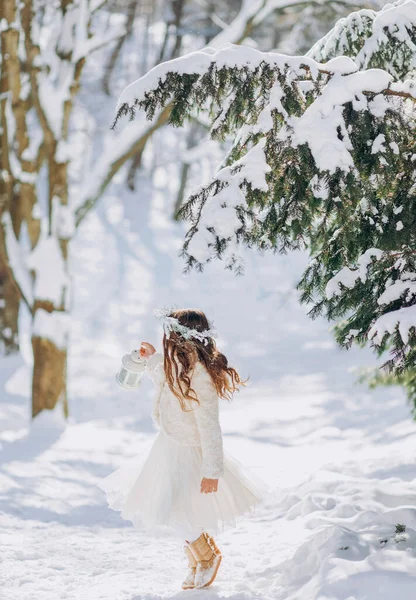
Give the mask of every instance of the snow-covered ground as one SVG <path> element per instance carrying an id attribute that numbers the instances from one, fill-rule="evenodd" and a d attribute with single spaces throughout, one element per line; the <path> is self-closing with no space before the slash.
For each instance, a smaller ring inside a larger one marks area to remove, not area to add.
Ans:
<path id="1" fill-rule="evenodd" d="M 0 471 L 1 495 L 0 531 L 2 554 L 0 576 L 2 599 L 153 600 L 161 598 L 197 598 L 346 600 L 413 599 L 416 587 L 416 508 L 414 449 L 416 430 L 400 393 L 367 394 L 365 390 L 348 386 L 335 392 L 326 375 L 326 351 L 321 350 L 322 370 L 296 376 L 290 367 L 285 375 L 253 384 L 230 405 L 222 404 L 222 418 L 226 447 L 272 487 L 270 493 L 255 514 L 219 538 L 225 559 L 216 584 L 210 591 L 180 592 L 180 581 L 185 566 L 180 541 L 170 536 L 152 537 L 122 521 L 118 514 L 109 510 L 97 482 L 121 464 L 147 451 L 154 436 L 147 414 L 148 403 L 139 394 L 114 390 L 114 401 L 137 406 L 129 416 L 99 416 L 65 426 L 57 414 L 41 414 L 27 436 L 4 432 Z M 406 524 L 406 535 L 395 535 L 395 525 Z"/>
<path id="2" fill-rule="evenodd" d="M 292 288 L 304 261 L 303 256 L 249 258 L 245 278 L 236 278 L 216 264 L 202 274 L 181 275 L 182 263 L 175 256 L 181 233 L 180 228 L 157 221 L 151 205 L 134 204 L 132 197 L 111 195 L 82 229 L 72 252 L 77 289 L 70 360 L 71 421 L 65 426 L 58 414 L 40 414 L 29 432 L 27 426 L 30 367 L 19 359 L 0 360 L 1 401 L 0 406 L 0 539 L 1 549 L 0 587 L 2 600 L 99 600 L 154 600 L 162 598 L 216 598 L 288 600 L 394 600 L 413 600 L 416 588 L 415 427 L 402 393 L 396 389 L 370 392 L 355 383 L 354 367 L 372 363 L 371 353 L 336 349 L 324 321 L 311 322 L 298 305 Z M 147 382 L 135 393 L 119 390 L 114 379 L 121 355 L 144 339 L 157 343 L 159 332 L 150 309 L 170 302 L 203 307 L 219 329 L 219 343 L 243 374 L 251 377 L 249 386 L 231 404 L 221 403 L 226 448 L 270 485 L 270 493 L 255 514 L 218 539 L 225 558 L 216 583 L 209 591 L 179 591 L 185 564 L 180 541 L 169 535 L 156 538 L 135 529 L 109 509 L 97 482 L 121 464 L 147 452 L 155 434 L 149 416 L 151 387 Z M 396 524 L 405 524 L 406 534 L 395 534 Z M 28 363 L 29 353 L 24 343 L 22 352 Z"/>
<path id="3" fill-rule="evenodd" d="M 356 383 L 355 367 L 375 364 L 370 351 L 338 350 L 324 320 L 310 321 L 298 304 L 294 287 L 306 262 L 303 255 L 275 256 L 246 255 L 246 276 L 238 278 L 215 263 L 202 274 L 183 275 L 178 253 L 184 229 L 170 219 L 178 182 L 180 139 L 165 129 L 152 138 L 152 165 L 144 157 L 146 177 L 138 177 L 136 192 L 125 192 L 125 171 L 118 174 L 95 210 L 88 215 L 71 247 L 74 307 L 69 362 L 70 421 L 65 425 L 59 414 L 41 414 L 29 430 L 30 340 L 22 335 L 22 358 L 0 358 L 0 600 L 155 600 L 163 598 L 231 598 L 239 600 L 411 600 L 416 597 L 416 503 L 414 454 L 416 429 L 402 391 L 395 389 L 370 391 Z M 147 381 L 135 394 L 119 389 L 114 380 L 121 356 L 145 339 L 160 347 L 160 330 L 152 315 L 153 308 L 172 304 L 201 307 L 214 322 L 219 332 L 218 346 L 251 382 L 232 404 L 221 403 L 226 448 L 270 485 L 270 493 L 255 514 L 218 539 L 225 558 L 215 585 L 210 590 L 181 592 L 180 587 L 185 564 L 180 541 L 166 534 L 157 538 L 136 530 L 108 508 L 97 482 L 120 465 L 148 451 L 155 434 L 149 415 L 151 387 Z M 110 121 L 109 99 L 97 93 L 94 77 L 82 91 L 97 116 L 97 127 L 106 130 Z M 406 526 L 405 533 L 395 533 L 398 523 Z M 28 315 L 22 311 L 22 332 Z M 100 139 L 92 126 L 91 137 Z"/>

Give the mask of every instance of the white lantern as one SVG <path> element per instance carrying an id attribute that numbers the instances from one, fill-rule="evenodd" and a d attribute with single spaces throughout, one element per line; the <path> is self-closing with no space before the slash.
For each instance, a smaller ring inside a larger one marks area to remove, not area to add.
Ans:
<path id="1" fill-rule="evenodd" d="M 117 383 L 122 387 L 126 389 L 134 389 L 139 386 L 145 367 L 146 363 L 140 356 L 139 350 L 134 350 L 129 354 L 127 354 L 122 357 L 122 366 L 119 372 L 116 376 Z"/>

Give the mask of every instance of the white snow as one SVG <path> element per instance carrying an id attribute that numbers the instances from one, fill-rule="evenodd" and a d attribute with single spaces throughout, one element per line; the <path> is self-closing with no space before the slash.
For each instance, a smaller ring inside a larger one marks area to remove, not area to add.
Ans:
<path id="1" fill-rule="evenodd" d="M 400 150 L 398 144 L 395 142 L 390 142 L 389 145 L 392 150 L 394 154 L 398 155 L 400 154 Z"/>
<path id="2" fill-rule="evenodd" d="M 385 152 L 386 149 L 384 144 L 385 140 L 385 136 L 383 134 L 379 134 L 374 140 L 372 146 L 372 154 L 375 154 L 379 152 Z"/>
<path id="3" fill-rule="evenodd" d="M 387 110 L 391 109 L 391 104 L 388 100 L 386 96 L 382 95 L 376 95 L 373 99 L 368 102 L 369 111 L 373 116 L 383 118 Z M 392 86 L 396 85 L 393 82 Z"/>
<path id="4" fill-rule="evenodd" d="M 351 43 L 361 38 L 368 27 L 368 23 L 372 23 L 376 15 L 375 10 L 363 9 L 352 13 L 346 17 L 339 19 L 332 30 L 331 30 L 310 49 L 307 55 L 317 59 L 331 54 L 336 52 L 342 55 L 348 47 L 350 48 Z"/>
<path id="5" fill-rule="evenodd" d="M 416 327 L 416 305 L 412 306 L 403 308 L 384 314 L 377 319 L 369 331 L 369 338 L 374 340 L 376 343 L 380 343 L 386 333 L 392 334 L 397 327 L 404 344 L 407 344 L 409 337 L 409 329 Z"/>
<path id="6" fill-rule="evenodd" d="M 412 280 L 412 278 L 404 274 L 401 279 L 394 282 L 381 294 L 377 300 L 377 303 L 380 305 L 388 304 L 395 301 L 399 299 L 406 290 L 411 295 L 416 295 L 416 282 Z"/>
<path id="7" fill-rule="evenodd" d="M 400 52 L 403 52 L 407 44 L 410 44 L 410 50 L 414 52 L 414 46 L 409 38 L 408 32 L 413 30 L 416 19 L 416 2 L 413 0 L 408 0 L 405 2 L 398 2 L 385 6 L 383 10 L 378 13 L 372 23 L 372 34 L 365 42 L 361 50 L 357 55 L 356 62 L 362 66 L 362 68 L 366 68 L 375 52 L 379 51 L 381 45 L 387 41 L 387 31 L 391 37 L 396 38 L 401 46 Z M 391 61 L 391 68 L 394 69 L 394 61 Z"/>
<path id="8" fill-rule="evenodd" d="M 70 160 L 71 156 L 70 147 L 67 141 L 61 139 L 58 143 L 55 155 L 56 161 L 59 163 L 64 163 Z"/>
<path id="9" fill-rule="evenodd" d="M 11 219 L 10 214 L 5 212 L 2 218 L 2 222 L 5 232 L 5 241 L 9 264 L 13 271 L 16 280 L 27 302 L 32 306 L 33 302 L 32 283 L 30 275 L 26 265 L 26 259 L 19 243 L 15 236 Z"/>
<path id="10" fill-rule="evenodd" d="M 110 132 L 104 139 L 104 145 L 102 151 L 93 166 L 91 173 L 85 179 L 78 195 L 76 206 L 78 208 L 82 206 L 91 199 L 95 200 L 100 190 L 107 178 L 108 173 L 111 169 L 113 164 L 129 151 L 136 140 L 144 136 L 151 128 L 149 122 L 142 116 L 138 116 L 137 120 L 119 132 Z"/>
<path id="11" fill-rule="evenodd" d="M 416 84 L 414 80 L 408 79 L 402 82 L 396 82 L 392 83 L 391 88 L 393 91 L 401 93 L 409 94 L 411 98 L 416 99 Z"/>
<path id="12" fill-rule="evenodd" d="M 304 72 L 304 66 L 316 74 L 320 68 L 330 72 L 345 75 L 356 71 L 357 67 L 352 60 L 347 57 L 336 57 L 324 65 L 305 57 L 294 57 L 272 52 L 261 52 L 256 49 L 243 45 L 239 46 L 227 43 L 217 50 L 211 47 L 205 48 L 156 66 L 145 75 L 125 88 L 118 101 L 117 109 L 126 103 L 130 106 L 134 105 L 137 100 L 142 100 L 146 92 L 156 88 L 160 82 L 165 80 L 168 73 L 173 72 L 180 74 L 204 74 L 214 62 L 219 70 L 224 66 L 229 68 L 236 67 L 240 68 L 246 66 L 254 69 L 265 61 L 272 66 L 283 70 L 286 66 L 290 66 L 291 70 L 298 73 Z"/>
<path id="13" fill-rule="evenodd" d="M 317 166 L 321 170 L 327 170 L 332 173 L 338 168 L 346 171 L 354 167 L 354 163 L 350 151 L 352 147 L 344 122 L 343 113 L 343 106 L 346 102 L 353 101 L 357 96 L 367 103 L 363 90 L 378 93 L 389 86 L 392 78 L 388 73 L 379 69 L 370 69 L 364 72 L 353 73 L 344 77 L 335 77 L 328 82 L 321 94 L 307 109 L 301 117 L 290 119 L 290 123 L 293 128 L 293 134 L 288 131 L 283 131 L 280 137 L 284 139 L 291 137 L 294 145 L 308 144 Z M 344 139 L 339 139 L 338 128 L 340 128 Z"/>
<path id="14" fill-rule="evenodd" d="M 39 148 L 43 140 L 43 137 L 40 129 L 35 129 L 31 135 L 30 140 L 29 146 L 22 152 L 22 159 L 26 161 L 34 161 L 38 154 Z"/>
<path id="15" fill-rule="evenodd" d="M 216 175 L 216 180 L 226 183 L 225 187 L 214 196 L 209 196 L 204 206 L 198 226 L 198 231 L 192 238 L 188 247 L 188 253 L 201 263 L 207 262 L 211 257 L 213 253 L 211 246 L 216 238 L 207 228 L 213 228 L 219 238 L 228 238 L 234 234 L 237 229 L 241 227 L 241 222 L 236 211 L 237 207 L 246 205 L 245 197 L 239 186 L 245 181 L 251 184 L 253 189 L 264 191 L 268 190 L 266 175 L 271 170 L 265 159 L 264 147 L 265 139 L 263 139 L 246 153 L 246 155 L 229 167 L 222 168 Z M 226 264 L 230 264 L 240 256 L 240 251 L 236 242 L 232 238 L 222 258 Z"/>
<path id="16" fill-rule="evenodd" d="M 34 336 L 51 340 L 59 349 L 67 349 L 70 317 L 67 313 L 55 311 L 51 313 L 43 309 L 37 309 L 34 318 L 32 331 Z"/>
<path id="17" fill-rule="evenodd" d="M 40 240 L 29 256 L 27 263 L 29 268 L 35 272 L 34 295 L 36 299 L 51 301 L 55 306 L 59 306 L 65 301 L 70 282 L 68 276 L 61 249 L 58 240 L 55 236 L 48 236 Z"/>
<path id="18" fill-rule="evenodd" d="M 293 287 L 307 260 L 302 254 L 258 256 L 231 245 L 227 261 L 241 253 L 246 260 L 245 278 L 236 278 L 214 262 L 200 273 L 182 274 L 183 263 L 176 255 L 183 237 L 183 225 L 171 222 L 172 201 L 177 191 L 181 132 L 165 128 L 152 137 L 151 151 L 143 156 L 145 166 L 135 193 L 125 189 L 125 171 L 114 179 L 71 243 L 71 268 L 74 274 L 74 310 L 70 320 L 67 313 L 36 311 L 33 330 L 64 348 L 71 332 L 68 361 L 70 420 L 65 422 L 60 409 L 39 415 L 28 430 L 32 363 L 30 336 L 31 317 L 23 304 L 20 317 L 22 357 L 0 358 L 0 600 L 223 600 L 414 600 L 416 585 L 415 426 L 402 392 L 396 388 L 371 391 L 356 384 L 354 371 L 375 361 L 369 351 L 340 352 L 324 320 L 309 321 Z M 185 567 L 181 541 L 169 535 L 154 536 L 133 528 L 107 507 L 97 482 L 126 461 L 142 460 L 156 435 L 150 420 L 150 387 L 146 381 L 136 394 L 118 389 L 114 380 L 121 356 L 147 338 L 160 348 L 161 334 L 151 315 L 154 307 L 172 304 L 200 306 L 213 318 L 221 335 L 217 344 L 250 382 L 232 404 L 221 403 L 225 447 L 272 487 L 259 510 L 217 540 L 225 557 L 216 583 L 209 591 L 184 593 L 179 589 Z M 229 184 L 218 197 L 208 200 L 200 231 L 192 242 L 204 259 L 213 236 L 205 228 L 213 222 L 223 236 L 237 225 L 235 207 L 245 202 L 239 186 L 245 179 L 266 192 L 268 168 L 261 143 L 251 150 L 250 165 L 244 156 L 232 178 L 226 170 L 216 174 Z M 119 134 L 108 134 L 105 146 L 96 149 L 91 170 L 83 152 L 77 153 L 83 169 L 78 190 L 71 189 L 70 208 L 58 206 L 53 221 L 54 233 L 64 238 L 73 231 L 73 209 L 92 198 L 105 182 L 108 169 L 150 125 L 140 118 Z M 28 266 L 36 270 L 36 296 L 59 303 L 68 293 L 68 281 L 57 238 L 43 238 L 27 264 L 8 219 L 4 215 L 9 256 L 20 285 L 34 303 Z M 75 122 L 90 138 L 109 126 L 108 100 L 99 93 L 101 72 L 93 63 L 85 73 L 86 90 L 79 100 L 93 110 L 98 126 L 78 113 Z M 46 87 L 40 77 L 42 106 L 58 132 L 70 69 L 59 74 L 59 65 L 39 62 L 56 86 Z M 245 0 L 233 26 L 221 37 L 236 40 L 248 15 L 255 19 L 281 5 L 282 0 Z M 404 341 L 416 318 L 414 307 L 388 314 L 375 323 L 374 341 L 398 324 Z M 373 248 L 359 260 L 358 268 L 334 277 L 331 294 L 367 275 L 367 265 L 380 251 Z M 402 292 L 414 290 L 414 274 L 405 272 L 379 296 L 387 304 Z M 86 7 L 93 12 L 103 0 L 81 0 L 79 55 L 88 47 L 85 35 Z M 338 103 L 343 93 L 334 86 L 319 118 L 324 122 L 331 110 L 338 119 Z M 275 88 L 262 116 L 259 131 L 268 131 L 271 106 L 279 107 L 281 89 Z M 261 55 L 252 49 L 232 49 L 232 59 L 254 65 Z M 323 66 L 346 74 L 356 70 L 350 59 L 338 58 Z M 206 160 L 214 172 L 215 147 L 199 147 L 197 160 Z M 381 116 L 390 103 L 378 95 L 369 105 L 372 112 Z M 390 86 L 416 96 L 416 87 L 411 81 Z M 58 145 L 58 158 L 64 160 L 75 146 Z M 138 50 L 131 46 L 123 58 L 130 66 Z M 316 193 L 327 193 L 320 180 L 312 181 Z M 73 28 L 65 26 L 64 37 L 78 34 Z M 407 525 L 404 533 L 394 532 L 398 522 Z M 45 197 L 44 181 L 39 181 L 40 199 Z M 54 41 L 41 36 L 42 48 Z M 41 217 L 41 205 L 35 205 L 33 214 Z M 300 58 L 284 57 L 296 66 Z M 200 163 L 192 161 L 191 170 L 198 171 Z M 201 63 L 215 52 L 207 49 Z M 91 46 L 104 40 L 93 36 Z M 321 149 L 323 163 L 330 159 Z M 364 97 L 352 101 L 364 105 Z"/>
<path id="19" fill-rule="evenodd" d="M 76 228 L 75 221 L 75 216 L 72 208 L 67 205 L 62 205 L 59 203 L 56 208 L 57 212 L 57 235 L 62 239 L 71 239 L 75 233 Z"/>
<path id="20" fill-rule="evenodd" d="M 232 167 L 226 167 L 220 170 L 217 174 L 218 181 L 227 181 L 232 176 L 231 171 L 241 168 L 234 177 L 241 183 L 245 180 L 252 185 L 253 189 L 257 189 L 266 192 L 268 191 L 268 186 L 265 175 L 271 171 L 271 167 L 267 164 L 264 149 L 266 140 L 264 138 L 254 146 L 240 159 L 233 163 Z"/>
<path id="21" fill-rule="evenodd" d="M 310 186 L 316 198 L 327 199 L 329 195 L 329 190 L 328 186 L 326 182 L 323 178 L 319 178 L 316 174 L 310 182 Z"/>
<path id="22" fill-rule="evenodd" d="M 353 270 L 347 267 L 343 267 L 336 275 L 329 280 L 326 286 L 326 294 L 327 298 L 331 298 L 342 293 L 342 290 L 340 284 L 345 287 L 352 289 L 355 285 L 358 279 L 365 283 L 367 276 L 367 268 L 371 263 L 373 258 L 379 259 L 383 253 L 380 249 L 371 248 L 361 255 L 357 261 L 357 269 Z"/>
<path id="23" fill-rule="evenodd" d="M 383 395 L 382 399 L 350 389 L 332 390 L 325 376 L 318 373 L 301 377 L 291 373 L 262 385 L 252 385 L 233 404 L 220 406 L 226 448 L 272 487 L 260 509 L 217 540 L 224 557 L 215 586 L 202 592 L 205 599 L 230 598 L 236 600 L 376 600 L 395 600 L 400 589 L 400 600 L 413 600 L 416 581 L 414 459 L 415 429 L 400 393 Z M 122 464 L 139 462 L 149 449 L 155 434 L 144 417 L 148 404 L 141 406 L 140 392 L 134 395 L 138 408 L 137 415 L 103 418 L 93 414 L 84 422 L 64 424 L 60 410 L 38 416 L 30 432 L 3 439 L 1 484 L 2 599 L 31 600 L 42 595 L 43 600 L 115 600 L 157 600 L 185 597 L 179 586 L 186 566 L 181 540 L 166 534 L 157 537 L 133 528 L 108 508 L 97 481 Z M 130 394 L 113 389 L 122 405 Z M 404 534 L 394 533 L 398 522 L 407 525 Z M 199 597 L 198 593 L 188 592 L 187 597 Z"/>
<path id="24" fill-rule="evenodd" d="M 41 219 L 42 215 L 42 210 L 41 212 L 40 204 L 37 202 L 36 201 L 33 205 L 32 210 L 32 218 L 35 219 Z"/>

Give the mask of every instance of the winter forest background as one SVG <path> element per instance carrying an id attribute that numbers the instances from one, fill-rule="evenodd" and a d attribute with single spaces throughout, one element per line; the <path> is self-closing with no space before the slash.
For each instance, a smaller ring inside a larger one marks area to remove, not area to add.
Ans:
<path id="1" fill-rule="evenodd" d="M 3 0 L 1 5 L 0 350 L 0 588 L 4 598 L 145 599 L 196 597 L 198 592 L 179 593 L 178 542 L 172 537 L 150 538 L 109 511 L 96 482 L 118 466 L 146 451 L 155 435 L 149 416 L 151 386 L 145 382 L 137 393 L 124 392 L 114 383 L 121 356 L 146 339 L 160 348 L 160 327 L 151 314 L 154 308 L 173 304 L 201 307 L 219 330 L 218 346 L 251 382 L 232 404 L 221 403 L 225 445 L 269 484 L 271 492 L 255 515 L 221 538 L 227 564 L 207 598 L 366 600 L 414 597 L 416 550 L 414 463 L 415 260 L 414 256 L 416 3 L 372 1 L 214 0 L 64 0 L 56 2 Z M 111 130 L 120 93 L 118 126 Z M 126 86 L 163 64 L 124 93 Z"/>

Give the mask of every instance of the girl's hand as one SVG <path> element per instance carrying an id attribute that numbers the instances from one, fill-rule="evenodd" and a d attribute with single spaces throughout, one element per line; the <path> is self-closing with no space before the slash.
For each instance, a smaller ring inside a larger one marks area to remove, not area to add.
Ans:
<path id="1" fill-rule="evenodd" d="M 148 358 L 156 352 L 156 350 L 153 345 L 147 342 L 141 342 L 140 352 L 140 356 L 143 358 L 147 359 Z"/>
<path id="2" fill-rule="evenodd" d="M 201 486 L 200 491 L 202 493 L 208 493 L 217 492 L 218 490 L 218 479 L 203 478 L 201 482 Z"/>

